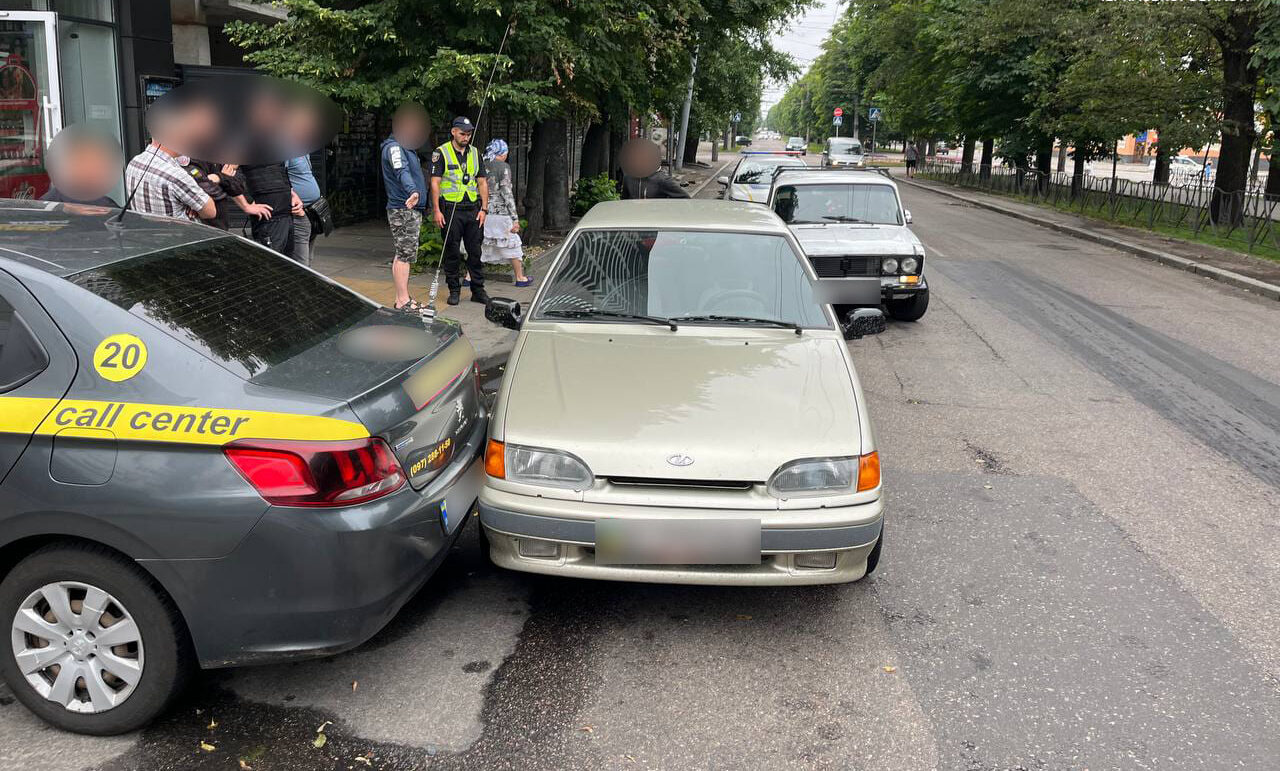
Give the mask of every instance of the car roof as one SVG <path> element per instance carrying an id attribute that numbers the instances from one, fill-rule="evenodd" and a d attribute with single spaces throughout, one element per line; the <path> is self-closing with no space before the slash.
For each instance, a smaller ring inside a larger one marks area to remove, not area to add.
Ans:
<path id="1" fill-rule="evenodd" d="M 741 166 L 744 162 L 753 161 L 764 161 L 772 163 L 784 163 L 794 166 L 807 166 L 807 163 L 801 158 L 795 155 L 783 154 L 744 153 L 736 165 Z"/>
<path id="2" fill-rule="evenodd" d="M 610 201 L 596 204 L 578 223 L 578 229 L 707 229 L 748 232 L 788 234 L 787 226 L 769 208 L 753 203 L 722 200 L 682 199 L 650 199 L 644 200 Z"/>
<path id="3" fill-rule="evenodd" d="M 164 249 L 227 235 L 223 232 L 190 222 L 129 212 L 118 218 L 120 209 L 13 199 L 0 199 L 0 266 L 6 261 L 13 261 L 63 277 Z"/>
<path id="4" fill-rule="evenodd" d="M 783 180 L 788 184 L 882 184 L 896 188 L 896 183 L 886 175 L 873 171 L 864 170 L 826 169 L 809 167 L 804 169 L 789 167 L 781 167 L 774 177 L 775 186 Z"/>

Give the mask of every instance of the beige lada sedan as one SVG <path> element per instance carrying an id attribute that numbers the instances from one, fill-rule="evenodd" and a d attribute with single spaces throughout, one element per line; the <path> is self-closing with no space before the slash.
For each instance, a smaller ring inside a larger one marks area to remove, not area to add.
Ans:
<path id="1" fill-rule="evenodd" d="M 832 309 L 815 299 L 814 272 L 785 224 L 766 207 L 737 202 L 652 200 L 601 203 L 572 230 L 526 314 L 511 300 L 495 298 L 486 310 L 489 320 L 519 331 L 493 411 L 485 461 L 487 480 L 477 507 L 492 562 L 513 570 L 601 579 L 668 583 L 750 585 L 839 583 L 857 580 L 874 570 L 880 556 L 883 510 L 880 464 L 858 376 Z M 878 310 L 864 308 L 848 321 L 859 335 L 882 331 L 885 321 Z"/>

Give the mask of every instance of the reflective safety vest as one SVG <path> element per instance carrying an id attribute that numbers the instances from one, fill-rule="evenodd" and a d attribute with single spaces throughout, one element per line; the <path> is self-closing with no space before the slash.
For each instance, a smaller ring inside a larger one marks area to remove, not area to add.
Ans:
<path id="1" fill-rule="evenodd" d="M 464 170 L 450 141 L 436 149 L 442 154 L 445 168 L 440 184 L 441 197 L 446 201 L 453 203 L 461 202 L 465 195 L 466 201 L 473 202 L 478 199 L 478 185 L 476 175 L 479 170 L 478 151 L 469 146 L 466 156 L 466 166 Z"/>

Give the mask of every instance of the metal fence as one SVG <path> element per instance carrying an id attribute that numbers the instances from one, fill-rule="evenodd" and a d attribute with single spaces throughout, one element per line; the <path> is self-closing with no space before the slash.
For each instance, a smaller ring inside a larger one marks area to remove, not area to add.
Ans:
<path id="1" fill-rule="evenodd" d="M 935 160 L 924 163 L 920 171 L 921 176 L 943 182 L 1022 198 L 1132 226 L 1187 231 L 1194 235 L 1205 233 L 1241 245 L 1251 252 L 1259 247 L 1280 250 L 1280 196 L 1267 196 L 1260 190 L 1225 191 L 1206 186 L 1165 184 L 1108 177 L 1078 176 L 1063 172 L 1045 174 L 1034 170 L 1003 167 L 965 168 L 958 162 Z"/>

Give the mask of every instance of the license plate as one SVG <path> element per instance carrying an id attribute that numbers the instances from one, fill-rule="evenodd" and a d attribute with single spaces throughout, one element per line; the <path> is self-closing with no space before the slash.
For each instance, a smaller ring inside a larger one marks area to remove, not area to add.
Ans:
<path id="1" fill-rule="evenodd" d="M 759 519 L 692 518 L 676 519 L 602 519 L 595 522 L 596 563 L 602 564 L 701 565 L 756 564 L 761 563 L 761 524 Z"/>
<path id="2" fill-rule="evenodd" d="M 478 460 L 473 462 L 466 472 L 450 487 L 441 503 L 441 513 L 447 532 L 453 533 L 470 514 L 484 481 L 483 464 Z"/>

